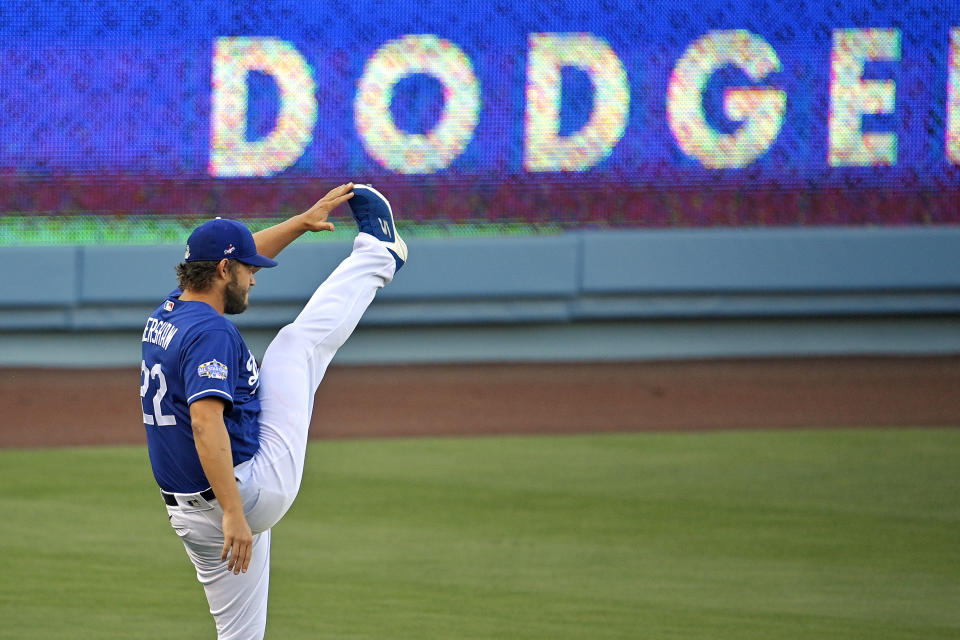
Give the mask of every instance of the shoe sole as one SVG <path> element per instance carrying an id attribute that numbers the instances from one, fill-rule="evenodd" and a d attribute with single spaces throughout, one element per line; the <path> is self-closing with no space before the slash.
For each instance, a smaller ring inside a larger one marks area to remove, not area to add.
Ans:
<path id="1" fill-rule="evenodd" d="M 406 262 L 408 253 L 406 244 L 400 236 L 397 230 L 394 216 L 392 212 L 392 207 L 388 199 L 374 187 L 364 184 L 354 186 L 354 190 L 361 189 L 369 191 L 378 197 L 386 204 L 390 218 L 391 226 L 393 230 L 394 242 L 381 241 L 386 246 L 392 249 L 398 256 L 402 262 Z"/>
<path id="2" fill-rule="evenodd" d="M 381 199 L 386 205 L 390 216 L 390 220 L 394 236 L 397 236 L 395 221 L 392 211 L 392 207 L 389 201 L 385 196 L 370 185 L 354 185 L 354 192 L 359 188 L 369 191 Z"/>

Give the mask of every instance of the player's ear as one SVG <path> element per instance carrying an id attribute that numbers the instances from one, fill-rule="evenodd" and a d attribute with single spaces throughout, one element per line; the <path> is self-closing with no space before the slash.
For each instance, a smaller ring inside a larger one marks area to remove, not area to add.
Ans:
<path id="1" fill-rule="evenodd" d="M 227 279 L 230 279 L 231 268 L 230 265 L 230 259 L 224 258 L 218 263 L 217 270 L 219 275 Z"/>

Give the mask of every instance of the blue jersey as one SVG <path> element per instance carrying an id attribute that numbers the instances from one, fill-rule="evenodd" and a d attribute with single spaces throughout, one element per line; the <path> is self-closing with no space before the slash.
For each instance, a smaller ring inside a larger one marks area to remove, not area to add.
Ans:
<path id="1" fill-rule="evenodd" d="M 258 449 L 260 403 L 258 395 L 259 377 L 257 362 L 234 325 L 205 302 L 179 300 L 180 291 L 176 290 L 153 313 L 147 321 L 142 337 L 141 400 L 150 460 L 157 483 L 166 491 L 185 493 L 199 492 L 211 486 L 203 471 L 195 446 L 189 411 L 189 404 L 204 397 L 219 397 L 226 403 L 224 419 L 230 438 L 234 466 L 251 458 Z"/>

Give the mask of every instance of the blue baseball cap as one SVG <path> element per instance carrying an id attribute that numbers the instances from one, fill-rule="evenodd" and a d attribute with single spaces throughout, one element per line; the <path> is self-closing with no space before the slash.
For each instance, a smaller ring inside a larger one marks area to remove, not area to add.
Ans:
<path id="1" fill-rule="evenodd" d="M 195 229 L 189 237 L 184 258 L 185 262 L 208 261 L 219 261 L 225 258 L 236 260 L 252 266 L 263 267 L 277 267 L 277 262 L 258 253 L 253 235 L 246 225 L 236 220 L 224 219 L 218 217 L 202 224 Z"/>

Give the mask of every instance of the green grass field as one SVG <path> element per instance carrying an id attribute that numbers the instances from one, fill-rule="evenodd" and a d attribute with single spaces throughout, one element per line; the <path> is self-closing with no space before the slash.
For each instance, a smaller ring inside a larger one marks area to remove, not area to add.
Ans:
<path id="1" fill-rule="evenodd" d="M 870 639 L 960 638 L 960 430 L 923 429 L 330 441 L 312 442 L 301 498 L 275 531 L 268 638 L 544 638 Z M 116 447 L 0 452 L 0 638 L 214 638 L 201 590 L 152 483 L 144 449 Z"/>

